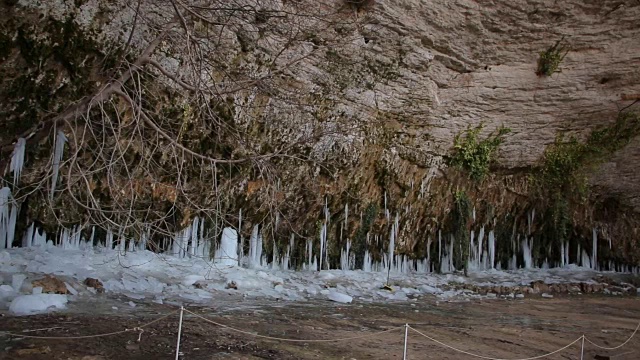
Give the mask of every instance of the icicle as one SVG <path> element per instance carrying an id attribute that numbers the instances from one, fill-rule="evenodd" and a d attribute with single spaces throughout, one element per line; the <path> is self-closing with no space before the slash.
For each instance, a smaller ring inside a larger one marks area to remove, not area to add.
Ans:
<path id="1" fill-rule="evenodd" d="M 26 141 L 24 138 L 19 138 L 16 143 L 12 154 L 10 165 L 10 170 L 14 175 L 13 182 L 14 180 L 14 185 L 18 183 L 23 168 L 25 155 Z"/>
<path id="2" fill-rule="evenodd" d="M 489 256 L 490 264 L 489 268 L 494 270 L 495 262 L 495 235 L 493 230 L 492 229 L 489 233 L 488 238 Z"/>
<path id="3" fill-rule="evenodd" d="M 135 248 L 134 244 L 135 242 L 133 238 L 131 240 L 130 238 L 128 245 L 127 252 L 133 252 Z"/>
<path id="4" fill-rule="evenodd" d="M 257 244 L 256 255 L 256 261 L 257 265 L 261 267 L 265 265 L 266 263 L 265 259 L 264 259 L 262 254 L 263 252 L 263 238 L 261 234 L 261 232 L 258 232 Z"/>
<path id="5" fill-rule="evenodd" d="M 113 234 L 111 230 L 109 229 L 107 229 L 106 240 L 105 246 L 108 250 L 112 250 L 113 248 Z"/>
<path id="6" fill-rule="evenodd" d="M 344 223 L 344 227 L 346 230 L 348 223 L 348 216 L 349 212 L 348 207 L 348 203 L 346 203 L 345 206 L 345 214 Z"/>
<path id="7" fill-rule="evenodd" d="M 427 257 L 425 260 L 426 263 L 424 264 L 426 265 L 424 273 L 425 272 L 430 272 L 430 266 L 431 262 L 430 255 L 430 249 L 432 241 L 431 237 L 429 235 L 427 242 Z"/>
<path id="8" fill-rule="evenodd" d="M 349 240 L 347 240 L 346 249 L 341 251 L 341 269 L 344 271 L 350 270 L 349 261 L 350 263 L 350 246 L 351 244 Z"/>
<path id="9" fill-rule="evenodd" d="M 394 258 L 395 246 L 396 228 L 398 220 L 397 216 L 395 221 L 392 225 L 390 233 L 390 237 L 389 244 L 388 253 L 389 265 L 388 263 L 389 268 L 393 268 Z"/>
<path id="10" fill-rule="evenodd" d="M 95 226 L 92 226 L 92 229 L 88 244 L 92 247 L 94 245 L 95 235 Z"/>
<path id="11" fill-rule="evenodd" d="M 319 267 L 318 271 L 323 269 L 323 260 L 325 263 L 328 270 L 329 268 L 328 264 L 326 264 L 327 254 L 326 256 L 327 250 L 327 225 L 328 224 L 324 223 L 321 228 L 320 231 L 320 246 L 319 263 Z"/>
<path id="12" fill-rule="evenodd" d="M 148 241 L 150 234 L 150 233 L 149 229 L 145 229 L 141 235 L 141 238 L 137 247 L 137 250 L 140 251 L 145 251 Z M 93 234 L 92 232 L 92 236 L 93 238 Z"/>
<path id="13" fill-rule="evenodd" d="M 10 207 L 9 214 L 9 218 L 6 227 L 6 247 L 11 249 L 15 236 L 15 228 L 18 214 L 19 210 L 19 205 L 15 204 L 16 203 L 11 202 L 9 206 Z"/>
<path id="14" fill-rule="evenodd" d="M 483 225 L 480 229 L 478 236 L 478 263 L 477 265 L 479 270 L 486 270 L 486 262 L 487 260 L 485 255 L 483 258 L 483 249 L 484 231 L 484 227 Z"/>
<path id="15" fill-rule="evenodd" d="M 54 194 L 56 187 L 58 176 L 60 163 L 63 157 L 64 145 L 67 139 L 63 132 L 60 129 L 57 133 L 55 141 L 55 146 L 53 162 L 53 171 L 51 187 L 50 195 L 50 199 L 53 199 Z"/>
<path id="16" fill-rule="evenodd" d="M 449 267 L 450 271 L 454 271 L 455 269 L 453 262 L 454 256 L 454 237 L 451 233 L 450 237 L 450 241 L 449 260 Z"/>
<path id="17" fill-rule="evenodd" d="M 238 236 L 236 230 L 230 227 L 225 227 L 223 230 L 222 237 L 220 243 L 220 247 L 216 250 L 214 260 L 215 263 L 228 266 L 233 266 L 237 265 L 237 252 Z"/>
<path id="18" fill-rule="evenodd" d="M 291 252 L 294 248 L 295 240 L 295 234 L 291 233 L 290 239 L 286 254 L 286 260 L 284 264 L 283 265 L 283 270 L 289 270 L 291 267 Z"/>
<path id="19" fill-rule="evenodd" d="M 477 269 L 477 265 L 479 262 L 478 257 L 477 248 L 475 245 L 475 231 L 471 229 L 470 235 L 470 239 L 468 253 L 468 258 L 463 260 L 467 262 L 467 268 L 470 269 Z"/>
<path id="20" fill-rule="evenodd" d="M 565 267 L 567 264 L 565 262 L 565 250 L 564 243 L 562 243 L 560 244 L 561 252 L 561 267 Z"/>
<path id="21" fill-rule="evenodd" d="M 192 221 L 190 238 L 191 238 L 190 244 L 188 249 L 188 253 L 189 257 L 195 257 L 196 255 L 199 243 L 199 239 L 198 235 L 199 225 L 200 225 L 199 218 L 196 216 L 193 221 Z"/>
<path id="22" fill-rule="evenodd" d="M 31 247 L 34 235 L 34 231 L 35 225 L 33 222 L 28 228 L 25 234 L 24 235 L 22 242 L 22 247 Z"/>
<path id="23" fill-rule="evenodd" d="M 533 239 L 529 239 L 525 236 L 521 244 L 523 254 L 524 264 L 524 269 L 528 269 L 532 268 L 533 264 L 533 262 L 531 250 L 533 246 Z"/>
<path id="24" fill-rule="evenodd" d="M 240 241 L 240 245 L 238 253 L 239 264 L 237 265 L 242 265 L 244 257 L 244 239 L 242 235 L 242 209 L 239 210 L 238 225 L 238 234 Z"/>
<path id="25" fill-rule="evenodd" d="M 593 228 L 592 232 L 593 240 L 593 250 L 592 254 L 591 265 L 594 270 L 598 270 L 597 261 L 597 257 L 598 243 L 597 245 L 598 237 L 596 228 Z"/>
<path id="26" fill-rule="evenodd" d="M 271 269 L 274 270 L 280 268 L 279 257 L 278 250 L 276 246 L 276 242 L 274 239 L 273 244 L 272 256 Z"/>
<path id="27" fill-rule="evenodd" d="M 371 272 L 372 270 L 372 260 L 368 250 L 365 250 L 365 252 L 363 264 L 363 271 L 366 272 Z"/>
<path id="28" fill-rule="evenodd" d="M 442 256 L 442 244 L 441 231 L 439 228 L 438 233 L 438 258 L 441 265 L 443 261 Z"/>
<path id="29" fill-rule="evenodd" d="M 326 196 L 325 199 L 325 206 L 324 210 L 325 214 L 325 222 L 328 224 L 330 221 L 330 214 L 328 206 L 328 201 Z"/>
<path id="30" fill-rule="evenodd" d="M 582 267 L 589 268 L 593 268 L 593 266 L 591 263 L 591 259 L 586 251 L 587 250 L 582 249 L 581 254 L 581 263 Z"/>
<path id="31" fill-rule="evenodd" d="M 259 225 L 255 224 L 252 231 L 252 234 L 250 238 L 249 261 L 249 268 L 255 268 L 260 266 L 260 261 L 261 251 L 259 252 L 258 250 L 260 234 L 259 231 Z"/>
<path id="32" fill-rule="evenodd" d="M 307 239 L 307 243 L 306 241 L 307 246 L 307 250 L 308 270 L 314 270 L 316 269 L 312 269 L 313 253 L 312 239 Z"/>

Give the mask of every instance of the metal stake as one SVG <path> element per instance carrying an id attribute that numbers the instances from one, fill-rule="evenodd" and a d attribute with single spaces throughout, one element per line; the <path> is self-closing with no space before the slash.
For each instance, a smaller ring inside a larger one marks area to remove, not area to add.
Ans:
<path id="1" fill-rule="evenodd" d="M 408 337 L 408 333 L 409 327 L 408 323 L 406 324 L 405 325 L 405 330 L 404 343 L 404 347 L 403 360 L 407 360 L 407 351 Z"/>
<path id="2" fill-rule="evenodd" d="M 176 349 L 175 360 L 177 360 L 179 359 L 180 349 L 181 333 L 183 317 L 184 308 L 185 307 L 181 306 L 180 313 L 179 327 L 178 331 L 177 344 Z"/>

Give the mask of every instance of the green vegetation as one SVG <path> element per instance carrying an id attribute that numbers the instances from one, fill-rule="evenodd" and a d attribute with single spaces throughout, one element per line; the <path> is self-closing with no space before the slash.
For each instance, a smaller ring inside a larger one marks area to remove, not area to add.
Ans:
<path id="1" fill-rule="evenodd" d="M 565 196 L 571 195 L 575 199 L 579 198 L 585 200 L 588 191 L 587 174 L 604 161 L 611 154 L 623 148 L 636 136 L 640 135 L 640 115 L 636 113 L 624 113 L 619 115 L 615 123 L 611 126 L 592 131 L 584 143 L 573 137 L 565 140 L 564 136 L 559 136 L 554 143 L 546 149 L 540 166 L 534 180 L 538 187 L 545 192 L 559 193 Z"/>
<path id="2" fill-rule="evenodd" d="M 479 135 L 484 126 L 482 124 L 474 129 L 467 129 L 464 136 L 461 134 L 456 135 L 454 142 L 454 150 L 453 154 L 448 161 L 448 165 L 457 167 L 460 169 L 468 172 L 471 179 L 478 181 L 482 180 L 489 172 L 489 168 L 495 158 L 498 148 L 502 144 L 504 135 L 510 132 L 510 129 L 502 127 L 495 133 L 490 134 L 486 139 L 479 139 Z"/>
<path id="3" fill-rule="evenodd" d="M 541 163 L 532 176 L 534 196 L 543 206 L 546 210 L 544 229 L 547 238 L 551 238 L 559 243 L 570 240 L 573 218 L 572 214 L 589 199 L 590 193 L 588 175 L 610 155 L 623 148 L 636 136 L 640 135 L 640 116 L 636 113 L 621 113 L 613 125 L 592 131 L 584 142 L 579 141 L 575 136 L 565 140 L 564 136 L 558 136 L 555 142 L 546 149 Z"/>
<path id="4" fill-rule="evenodd" d="M 561 39 L 552 46 L 545 51 L 541 52 L 538 60 L 538 64 L 536 72 L 537 76 L 550 76 L 554 73 L 559 71 L 558 69 L 560 64 L 568 53 L 568 49 L 567 49 L 562 45 L 563 39 Z"/>

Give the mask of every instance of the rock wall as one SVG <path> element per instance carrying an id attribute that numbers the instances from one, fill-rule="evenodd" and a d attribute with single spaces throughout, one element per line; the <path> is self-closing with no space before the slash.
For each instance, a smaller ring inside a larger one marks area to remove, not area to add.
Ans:
<path id="1" fill-rule="evenodd" d="M 435 242 L 438 232 L 467 234 L 484 226 L 495 229 L 503 258 L 518 253 L 517 264 L 524 264 L 517 235 L 535 237 L 534 262 L 559 261 L 559 245 L 591 250 L 591 230 L 597 227 L 604 251 L 613 240 L 612 252 L 601 251 L 602 260 L 637 264 L 638 222 L 628 209 L 639 210 L 640 184 L 636 170 L 640 147 L 637 136 L 585 172 L 592 190 L 585 201 L 568 201 L 569 230 L 557 240 L 558 212 L 548 212 L 551 205 L 532 192 L 544 153 L 561 134 L 584 141 L 594 129 L 614 126 L 620 111 L 637 112 L 640 89 L 640 4 L 634 1 L 459 1 L 377 0 L 368 9 L 356 10 L 343 1 L 245 1 L 237 9 L 184 6 L 176 13 L 171 2 L 141 1 L 138 8 L 124 2 L 23 0 L 2 5 L 12 16 L 2 21 L 2 41 L 13 50 L 0 54 L 3 87 L 0 123 L 12 130 L 1 135 L 3 186 L 10 186 L 21 208 L 17 232 L 37 220 L 55 234 L 55 226 L 92 223 L 116 227 L 124 221 L 107 214 L 114 209 L 135 208 L 147 215 L 126 217 L 129 232 L 151 218 L 160 239 L 189 224 L 194 216 L 206 217 L 217 234 L 224 224 L 239 224 L 242 209 L 241 235 L 248 237 L 255 223 L 264 224 L 265 248 L 271 253 L 271 241 L 284 249 L 292 231 L 300 240 L 296 251 L 301 263 L 308 238 L 319 248 L 317 230 L 325 223 L 334 266 L 349 239 L 360 263 L 366 249 L 381 260 L 395 215 L 399 217 L 397 252 L 417 259 L 441 253 Z M 480 182 L 469 179 L 464 169 L 449 168 L 455 137 L 482 125 L 481 139 L 503 127 L 509 129 L 491 161 L 491 174 Z M 123 151 L 123 165 L 108 171 L 85 150 L 100 147 L 100 137 L 83 136 L 106 126 L 105 116 L 123 129 L 111 134 L 126 150 L 107 142 L 110 156 Z M 51 177 L 51 155 L 55 130 L 60 128 L 69 139 L 66 161 L 61 165 L 65 176 L 50 202 L 39 180 Z M 568 50 L 557 71 L 549 76 L 536 75 L 539 54 L 558 42 Z M 20 136 L 26 138 L 28 150 L 20 187 L 15 184 L 8 160 Z M 118 93 L 131 94 L 152 120 L 137 123 L 137 114 Z M 14 91 L 19 73 L 30 73 L 31 95 Z M 465 220 L 453 219 L 463 195 L 467 202 Z M 147 134 L 156 123 L 164 133 L 156 143 Z M 99 103 L 112 103 L 115 111 L 98 113 Z M 469 245 L 459 237 L 453 240 L 461 250 Z M 82 58 L 68 60 L 68 53 L 82 53 Z M 144 84 L 149 92 L 136 92 L 136 84 Z M 148 157 L 156 167 L 140 167 Z M 166 170 L 180 168 L 186 163 L 187 173 Z M 85 181 L 74 172 L 94 175 Z M 458 259 L 454 267 L 463 268 L 465 261 Z M 184 155 L 190 149 L 203 156 Z M 42 25 L 53 20 L 59 27 Z"/>

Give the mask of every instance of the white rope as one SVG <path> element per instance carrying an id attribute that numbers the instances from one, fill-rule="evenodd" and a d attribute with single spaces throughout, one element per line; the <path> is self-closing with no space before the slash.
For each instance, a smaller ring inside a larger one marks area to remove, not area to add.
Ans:
<path id="1" fill-rule="evenodd" d="M 142 336 L 143 328 L 160 321 L 171 316 L 178 312 L 178 310 L 147 323 L 130 329 L 126 329 L 119 331 L 101 334 L 90 335 L 76 336 L 38 336 L 26 335 L 8 332 L 1 332 L 5 335 L 17 337 L 39 339 L 53 339 L 57 340 L 74 339 L 81 339 L 103 337 L 115 335 L 135 331 L 139 332 L 138 342 L 140 341 Z"/>
<path id="2" fill-rule="evenodd" d="M 246 331 L 234 328 L 211 320 L 185 309 L 184 311 L 192 315 L 205 321 L 224 328 L 240 333 L 260 338 L 282 341 L 291 342 L 303 342 L 307 343 L 318 342 L 336 342 L 360 339 L 369 337 L 373 337 L 379 335 L 391 332 L 405 327 L 404 325 L 392 328 L 382 331 L 375 333 L 367 334 L 360 336 L 336 339 L 293 339 L 283 338 L 261 335 Z"/>
<path id="3" fill-rule="evenodd" d="M 607 350 L 615 350 L 625 345 L 633 338 L 640 328 L 640 321 L 637 326 L 633 332 L 628 339 L 621 344 L 617 346 L 613 347 L 607 347 L 601 346 L 595 343 L 590 340 L 585 336 L 585 340 L 596 347 L 600 349 Z"/>
<path id="4" fill-rule="evenodd" d="M 560 352 L 570 347 L 575 344 L 579 341 L 583 339 L 584 335 L 580 337 L 569 344 L 559 349 L 552 352 L 537 356 L 533 357 L 513 359 L 499 358 L 495 358 L 476 354 L 465 351 L 446 344 L 425 334 L 411 327 L 410 327 L 413 331 L 434 342 L 445 347 L 464 354 L 474 357 L 489 360 L 533 360 L 543 358 Z"/>

